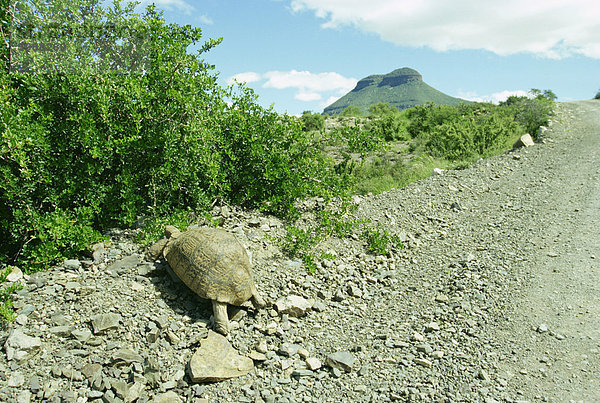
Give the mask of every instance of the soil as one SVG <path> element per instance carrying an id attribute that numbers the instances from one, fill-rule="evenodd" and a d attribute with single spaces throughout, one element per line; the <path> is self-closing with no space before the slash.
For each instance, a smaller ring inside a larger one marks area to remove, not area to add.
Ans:
<path id="1" fill-rule="evenodd" d="M 204 401 L 288 402 L 359 401 L 600 401 L 600 150 L 600 101 L 558 103 L 555 117 L 536 145 L 477 162 L 468 169 L 442 172 L 409 186 L 369 197 L 354 197 L 356 219 L 370 219 L 370 226 L 387 230 L 403 239 L 404 246 L 384 256 L 370 256 L 358 231 L 345 239 L 329 238 L 321 247 L 333 257 L 319 262 L 315 274 L 308 274 L 300 262 L 287 258 L 271 240 L 283 236 L 283 224 L 276 219 L 226 206 L 212 212 L 252 253 L 256 285 L 270 304 L 263 310 L 242 309 L 232 320 L 231 343 L 240 354 L 254 357 L 255 369 L 245 376 L 217 383 L 193 384 L 186 366 L 211 326 L 211 303 L 195 296 L 173 276 L 164 262 L 149 260 L 127 231 L 114 231 L 112 242 L 104 244 L 94 260 L 73 261 L 21 280 L 26 286 L 15 295 L 18 319 L 0 332 L 0 345 L 9 339 L 14 351 L 0 356 L 0 401 Z M 275 302 L 294 295 L 304 298 L 302 312 L 282 313 Z M 311 200 L 305 203 L 307 220 L 323 201 Z M 98 315 L 110 325 L 98 332 Z"/>

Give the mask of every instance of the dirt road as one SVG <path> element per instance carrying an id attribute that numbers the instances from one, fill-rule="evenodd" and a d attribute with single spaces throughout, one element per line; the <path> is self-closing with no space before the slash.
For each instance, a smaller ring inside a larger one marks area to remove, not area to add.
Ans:
<path id="1" fill-rule="evenodd" d="M 563 108 L 573 115 L 557 140 L 552 159 L 546 160 L 546 165 L 533 170 L 532 175 L 542 175 L 544 181 L 531 190 L 531 197 L 538 200 L 540 209 L 539 221 L 531 224 L 536 233 L 531 239 L 522 239 L 526 243 L 531 242 L 534 247 L 528 251 L 525 270 L 530 276 L 527 288 L 515 302 L 510 326 L 498 326 L 498 336 L 506 341 L 508 359 L 501 361 L 498 372 L 505 375 L 511 389 L 524 398 L 561 402 L 570 400 L 591 402 L 600 400 L 600 102 L 586 101 L 563 104 Z"/>

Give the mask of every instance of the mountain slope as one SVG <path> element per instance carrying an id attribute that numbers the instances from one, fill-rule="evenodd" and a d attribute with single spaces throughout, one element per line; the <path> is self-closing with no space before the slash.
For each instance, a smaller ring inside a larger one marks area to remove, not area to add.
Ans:
<path id="1" fill-rule="evenodd" d="M 354 89 L 324 109 L 324 114 L 331 115 L 339 114 L 350 105 L 356 106 L 367 112 L 370 106 L 381 102 L 386 103 L 401 110 L 429 102 L 440 104 L 456 105 L 460 103 L 470 103 L 467 101 L 446 95 L 423 82 L 422 77 L 417 71 L 409 68 L 401 68 L 384 75 L 372 75 L 360 80 Z"/>

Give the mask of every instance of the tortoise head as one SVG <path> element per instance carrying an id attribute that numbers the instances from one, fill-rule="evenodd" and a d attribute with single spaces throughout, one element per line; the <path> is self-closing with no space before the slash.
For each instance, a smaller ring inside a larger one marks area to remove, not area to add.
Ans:
<path id="1" fill-rule="evenodd" d="M 165 225 L 165 236 L 167 239 L 176 238 L 182 233 L 176 227 L 171 225 L 167 225 L 166 227 Z"/>
<path id="2" fill-rule="evenodd" d="M 170 241 L 176 239 L 181 233 L 176 227 L 172 226 L 165 226 L 165 233 L 166 237 L 158 241 L 151 246 L 148 250 L 148 256 L 153 260 L 157 259 L 160 255 L 166 256 L 167 253 L 170 247 Z"/>
<path id="3" fill-rule="evenodd" d="M 165 258 L 170 249 L 174 240 L 178 238 L 181 233 L 177 228 L 171 225 L 167 225 L 166 227 L 165 225 L 165 231 L 166 241 L 163 248 L 162 253 Z"/>

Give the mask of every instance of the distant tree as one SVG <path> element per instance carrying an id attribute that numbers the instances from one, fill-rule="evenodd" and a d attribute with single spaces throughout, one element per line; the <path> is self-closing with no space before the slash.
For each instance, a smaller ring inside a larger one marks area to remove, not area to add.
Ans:
<path id="1" fill-rule="evenodd" d="M 363 113 L 360 107 L 353 105 L 351 105 L 347 107 L 340 113 L 340 116 L 353 117 L 358 117 L 363 115 Z"/>
<path id="2" fill-rule="evenodd" d="M 529 91 L 529 94 L 533 97 L 531 98 L 540 99 L 544 98 L 554 102 L 557 98 L 553 91 L 547 89 L 542 91 L 534 88 Z"/>
<path id="3" fill-rule="evenodd" d="M 307 132 L 312 131 L 319 131 L 324 129 L 325 125 L 325 120 L 323 115 L 317 113 L 313 113 L 310 111 L 304 111 L 301 117 L 301 120 L 303 125 L 302 129 Z"/>
<path id="4" fill-rule="evenodd" d="M 594 99 L 600 100 L 600 90 L 598 90 L 598 92 L 596 94 Z"/>
<path id="5" fill-rule="evenodd" d="M 399 112 L 397 108 L 393 107 L 388 103 L 379 102 L 379 103 L 371 105 L 368 110 L 370 115 L 377 116 L 384 116 L 390 114 L 394 114 Z"/>

